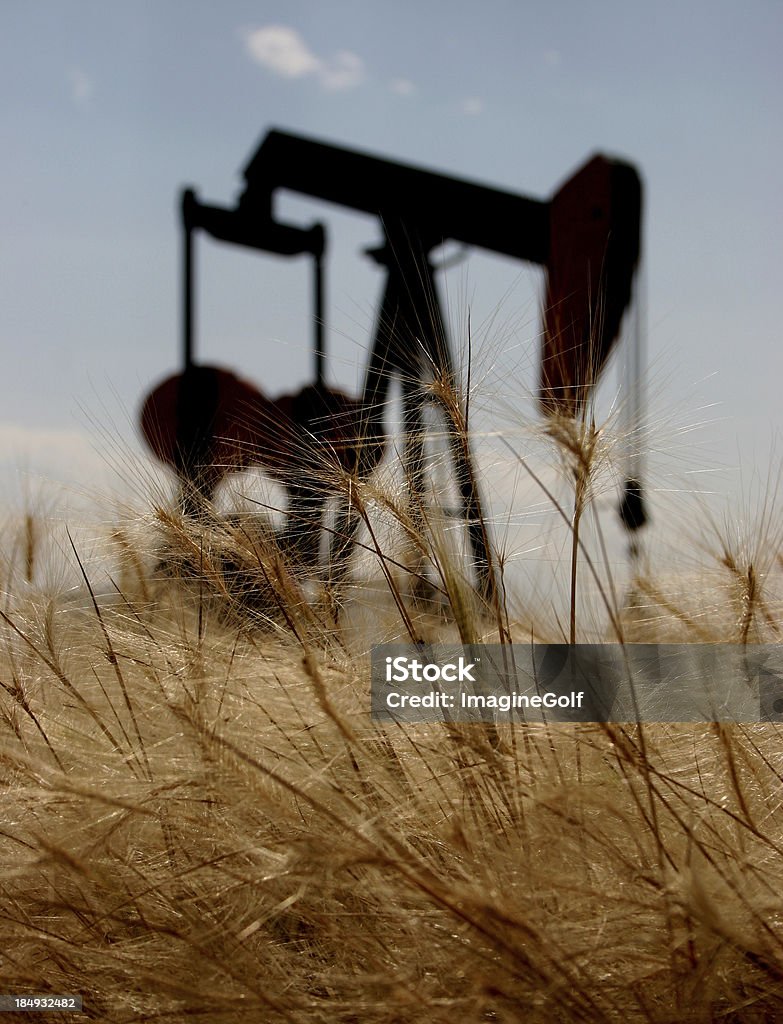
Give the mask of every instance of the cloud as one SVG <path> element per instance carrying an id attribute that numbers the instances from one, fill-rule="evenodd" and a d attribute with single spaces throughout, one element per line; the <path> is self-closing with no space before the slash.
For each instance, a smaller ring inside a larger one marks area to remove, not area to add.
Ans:
<path id="1" fill-rule="evenodd" d="M 389 83 L 389 87 L 392 92 L 400 96 L 412 96 L 416 91 L 416 85 L 411 81 L 404 78 L 395 78 Z"/>
<path id="2" fill-rule="evenodd" d="M 245 36 L 246 46 L 253 59 L 275 73 L 284 77 L 296 78 L 315 73 L 319 70 L 320 61 L 308 48 L 300 36 L 290 27 L 273 25 L 246 32 Z"/>
<path id="3" fill-rule="evenodd" d="M 558 67 L 562 62 L 562 56 L 559 50 L 553 49 L 549 49 L 544 52 L 543 57 L 546 64 L 551 67 Z"/>
<path id="4" fill-rule="evenodd" d="M 476 116 L 482 113 L 484 109 L 484 103 L 479 97 L 467 97 L 462 103 L 461 108 L 463 113 L 470 116 Z"/>
<path id="5" fill-rule="evenodd" d="M 323 63 L 318 70 L 319 77 L 325 88 L 332 90 L 339 90 L 352 88 L 361 83 L 364 76 L 364 63 L 359 56 L 349 51 L 339 51 L 331 61 Z"/>
<path id="6" fill-rule="evenodd" d="M 320 57 L 312 51 L 299 33 L 291 27 L 282 25 L 270 25 L 245 31 L 243 35 L 247 51 L 253 60 L 273 73 L 286 78 L 297 78 L 314 77 L 325 90 L 338 91 L 353 88 L 360 84 L 365 75 L 364 61 L 356 54 L 343 49 L 329 58 Z"/>
<path id="7" fill-rule="evenodd" d="M 91 77 L 83 70 L 79 68 L 71 68 L 67 75 L 73 101 L 79 106 L 83 106 L 89 102 L 93 95 L 94 91 L 94 83 Z"/>

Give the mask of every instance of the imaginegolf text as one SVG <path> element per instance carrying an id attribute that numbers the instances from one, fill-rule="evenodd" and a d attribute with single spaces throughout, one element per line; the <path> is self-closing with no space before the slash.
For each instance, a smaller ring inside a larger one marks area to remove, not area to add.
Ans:
<path id="1" fill-rule="evenodd" d="M 542 708 L 581 709 L 585 691 L 573 691 L 569 694 L 558 694 L 551 692 L 531 695 L 515 693 L 511 694 L 469 694 L 463 692 L 459 694 L 459 704 L 457 704 L 457 696 L 439 692 L 431 692 L 427 694 L 406 694 L 396 691 L 386 694 L 385 702 L 388 709 L 415 708 L 440 708 L 453 709 L 457 707 L 464 709 L 509 711 L 513 709 Z"/>

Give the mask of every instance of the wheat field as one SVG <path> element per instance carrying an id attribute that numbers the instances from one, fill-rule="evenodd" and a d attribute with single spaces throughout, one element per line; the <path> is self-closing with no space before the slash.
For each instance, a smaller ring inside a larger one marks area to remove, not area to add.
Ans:
<path id="1" fill-rule="evenodd" d="M 457 638 L 463 642 L 579 638 L 581 606 L 573 600 L 556 627 L 513 605 L 505 591 L 483 606 L 434 521 L 411 517 L 399 495 L 384 499 L 371 481 L 351 492 L 361 507 L 384 505 L 408 547 L 402 556 L 375 532 L 363 539 L 375 578 L 352 578 L 336 596 L 294 571 L 262 516 L 185 518 L 164 501 L 152 501 L 140 519 L 111 526 L 109 572 L 100 585 L 80 543 L 65 543 L 75 583 L 52 583 L 40 566 L 47 525 L 35 512 L 8 526 L 3 576 L 0 750 L 0 993 L 81 994 L 86 1019 L 109 1022 L 447 1022 L 765 1022 L 783 1020 L 783 750 L 777 724 L 674 724 L 382 725 L 369 717 L 369 645 L 380 640 Z M 603 606 L 574 505 L 562 508 L 574 543 L 553 571 L 569 579 L 572 554 L 584 596 L 599 605 L 605 640 L 752 643 L 780 638 L 780 547 L 769 516 L 750 548 L 724 532 L 712 563 L 677 585 L 646 568 Z M 596 439 L 562 428 L 568 481 L 588 504 Z"/>

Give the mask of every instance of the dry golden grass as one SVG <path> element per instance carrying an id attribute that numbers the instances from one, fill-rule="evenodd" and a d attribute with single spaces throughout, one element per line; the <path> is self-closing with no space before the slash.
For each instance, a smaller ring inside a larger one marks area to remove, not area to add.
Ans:
<path id="1" fill-rule="evenodd" d="M 495 607 L 481 608 L 432 519 L 425 524 L 370 481 L 355 496 L 397 517 L 414 551 L 414 569 L 435 563 L 429 590 L 448 612 L 449 624 L 411 598 L 400 557 L 381 559 L 383 598 L 359 583 L 318 601 L 286 563 L 269 529 L 239 518 L 189 522 L 162 507 L 133 540 L 125 528 L 115 533 L 116 588 L 97 597 L 75 547 L 72 557 L 85 579 L 71 592 L 35 587 L 37 523 L 28 518 L 4 577 L 0 706 L 0 991 L 7 993 L 82 993 L 86 1018 L 118 1024 L 146 1021 L 258 1022 L 541 1022 L 772 1022 L 783 1019 L 783 753 L 778 726 L 693 724 L 470 726 L 382 726 L 370 721 L 368 644 L 397 637 L 530 640 L 531 620 L 512 621 L 501 593 Z M 652 578 L 639 579 L 625 605 L 607 610 L 606 635 L 613 640 L 778 640 L 781 610 L 769 588 L 778 548 L 769 532 L 762 552 L 725 547 L 716 565 L 726 578 L 691 603 Z M 593 586 L 577 535 L 562 571 Z M 576 505 L 579 517 L 590 497 L 590 465 L 580 447 Z"/>

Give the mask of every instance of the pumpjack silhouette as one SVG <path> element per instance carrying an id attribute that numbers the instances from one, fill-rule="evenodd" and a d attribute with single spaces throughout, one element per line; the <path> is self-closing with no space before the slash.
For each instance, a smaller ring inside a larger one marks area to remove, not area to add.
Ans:
<path id="1" fill-rule="evenodd" d="M 195 515 L 227 473 L 258 464 L 287 488 L 288 500 L 287 538 L 300 560 L 313 566 L 317 562 L 324 508 L 331 494 L 343 492 L 345 476 L 368 477 L 382 458 L 388 439 L 383 417 L 392 380 L 398 379 L 402 390 L 405 476 L 413 492 L 424 493 L 427 469 L 423 454 L 424 420 L 433 378 L 455 383 L 455 368 L 438 294 L 432 250 L 449 239 L 545 267 L 546 281 L 538 398 L 543 416 L 579 417 L 615 345 L 632 292 L 641 250 L 642 187 L 637 171 L 626 163 L 595 154 L 547 200 L 538 200 L 279 131 L 269 131 L 244 170 L 245 188 L 233 209 L 204 204 L 190 188 L 182 193 L 183 270 L 182 281 L 182 370 L 159 384 L 147 397 L 141 413 L 141 431 L 154 454 L 179 473 L 184 511 Z M 314 381 L 297 394 L 268 399 L 259 388 L 224 368 L 197 363 L 194 352 L 194 237 L 197 230 L 223 242 L 286 256 L 310 255 L 313 263 Z M 321 223 L 305 228 L 279 222 L 273 216 L 273 198 L 281 188 L 378 217 L 385 244 L 367 253 L 386 270 L 386 283 L 371 342 L 362 395 L 356 399 L 325 385 L 324 261 L 327 237 Z M 451 463 L 479 590 L 488 596 L 494 588 L 485 519 L 469 446 L 453 421 L 446 417 Z M 631 534 L 647 520 L 640 479 L 629 475 L 619 514 Z M 345 567 L 357 519 L 347 501 L 334 532 L 331 564 Z"/>

